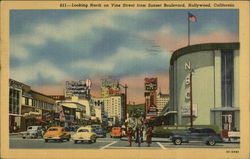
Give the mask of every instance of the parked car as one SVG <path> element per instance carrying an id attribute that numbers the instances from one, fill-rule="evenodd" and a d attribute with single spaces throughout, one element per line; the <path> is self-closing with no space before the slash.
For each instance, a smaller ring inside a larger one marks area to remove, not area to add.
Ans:
<path id="1" fill-rule="evenodd" d="M 71 137 L 71 136 L 68 132 L 67 133 L 63 127 L 50 127 L 44 135 L 43 137 L 46 143 L 47 142 L 50 140 L 59 141 L 63 142 L 65 140 L 69 141 Z"/>
<path id="2" fill-rule="evenodd" d="M 30 138 L 36 138 L 43 137 L 43 131 L 41 126 L 28 126 L 27 131 L 25 132 L 20 133 L 22 134 L 22 138 L 24 139 L 29 137 Z"/>
<path id="3" fill-rule="evenodd" d="M 72 137 L 73 140 L 75 144 L 79 141 L 83 142 L 85 141 L 89 141 L 87 142 L 92 143 L 96 142 L 97 136 L 97 135 L 91 127 L 87 126 L 85 127 L 80 127 L 77 131 Z"/>
<path id="4" fill-rule="evenodd" d="M 110 135 L 111 139 L 113 137 L 122 137 L 122 131 L 120 127 L 112 127 Z"/>
<path id="5" fill-rule="evenodd" d="M 240 141 L 240 131 L 232 130 L 234 131 L 228 131 L 228 141 Z"/>
<path id="6" fill-rule="evenodd" d="M 216 133 L 213 129 L 209 128 L 197 128 L 193 127 L 195 128 L 190 128 L 185 131 L 173 132 L 170 135 L 170 140 L 176 145 L 180 145 L 185 142 L 187 143 L 191 141 L 201 141 L 208 145 L 214 146 L 217 142 L 222 142 L 220 135 L 216 134 Z"/>
<path id="7" fill-rule="evenodd" d="M 102 128 L 97 127 L 97 128 L 94 129 L 94 131 L 97 135 L 99 137 L 106 137 L 106 131 Z"/>

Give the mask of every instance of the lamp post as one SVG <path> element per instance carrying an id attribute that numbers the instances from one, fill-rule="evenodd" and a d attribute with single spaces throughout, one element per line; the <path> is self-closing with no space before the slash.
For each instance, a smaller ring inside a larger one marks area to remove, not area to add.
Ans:
<path id="1" fill-rule="evenodd" d="M 193 125 L 193 107 L 192 92 L 192 75 L 194 71 L 193 68 L 190 72 L 190 126 L 192 129 Z"/>
<path id="2" fill-rule="evenodd" d="M 127 88 L 128 88 L 127 84 L 123 85 L 119 83 L 119 85 L 125 89 L 125 102 L 123 103 L 125 103 L 124 107 L 125 105 L 124 112 L 124 122 L 126 120 L 127 116 Z"/>

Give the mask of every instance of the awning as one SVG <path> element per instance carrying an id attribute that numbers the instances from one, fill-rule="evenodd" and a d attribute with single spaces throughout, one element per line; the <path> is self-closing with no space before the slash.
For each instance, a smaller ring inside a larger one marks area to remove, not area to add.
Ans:
<path id="1" fill-rule="evenodd" d="M 169 111 L 165 113 L 164 112 L 163 116 L 167 116 L 169 114 L 177 114 L 177 111 Z"/>
<path id="2" fill-rule="evenodd" d="M 47 122 L 41 119 L 37 119 L 36 123 L 49 124 Z"/>
<path id="3" fill-rule="evenodd" d="M 216 108 L 211 108 L 211 111 L 239 111 L 241 110 L 237 107 L 220 107 Z"/>

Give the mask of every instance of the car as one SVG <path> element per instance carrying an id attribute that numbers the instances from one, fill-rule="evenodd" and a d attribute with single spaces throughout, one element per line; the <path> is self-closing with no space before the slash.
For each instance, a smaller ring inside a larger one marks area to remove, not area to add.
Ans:
<path id="1" fill-rule="evenodd" d="M 41 126 L 28 126 L 27 131 L 25 132 L 21 132 L 23 140 L 24 139 L 29 137 L 30 138 L 36 138 L 43 137 L 43 131 Z"/>
<path id="2" fill-rule="evenodd" d="M 71 135 L 67 132 L 65 131 L 64 127 L 50 127 L 44 135 L 43 137 L 46 143 L 47 142 L 50 140 L 59 141 L 63 142 L 65 140 L 69 141 L 71 137 Z"/>
<path id="3" fill-rule="evenodd" d="M 80 127 L 77 131 L 72 137 L 72 139 L 76 145 L 79 142 L 77 141 L 85 142 L 83 141 L 88 141 L 89 144 L 96 142 L 97 136 L 98 135 L 94 132 L 93 128 L 89 127 L 90 126 L 86 126 L 84 127 Z"/>
<path id="4" fill-rule="evenodd" d="M 97 128 L 102 128 L 101 125 L 95 124 L 91 125 L 87 125 L 94 129 Z"/>
<path id="5" fill-rule="evenodd" d="M 111 139 L 113 137 L 122 137 L 122 132 L 121 127 L 112 127 L 110 135 Z"/>
<path id="6" fill-rule="evenodd" d="M 71 136 L 74 135 L 77 129 L 75 127 L 71 126 L 69 127 L 64 127 L 66 132 L 68 132 Z"/>
<path id="7" fill-rule="evenodd" d="M 191 141 L 201 141 L 208 145 L 214 146 L 217 142 L 222 142 L 220 135 L 216 134 L 216 133 L 213 129 L 209 128 L 205 128 L 193 127 L 194 128 L 189 128 L 185 131 L 173 132 L 170 134 L 170 140 L 176 145 L 180 145 L 185 142 L 187 143 Z"/>
<path id="8" fill-rule="evenodd" d="M 94 129 L 94 131 L 97 135 L 99 137 L 106 137 L 106 131 L 102 128 L 97 127 L 97 128 Z"/>

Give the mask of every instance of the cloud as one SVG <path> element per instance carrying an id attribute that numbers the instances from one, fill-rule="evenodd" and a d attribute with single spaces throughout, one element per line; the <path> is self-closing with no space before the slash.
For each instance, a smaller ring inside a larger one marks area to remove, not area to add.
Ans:
<path id="1" fill-rule="evenodd" d="M 179 34 L 175 32 L 170 28 L 167 27 L 165 32 L 163 28 L 158 31 L 159 32 L 151 33 L 147 38 L 155 41 L 155 44 L 159 45 L 160 47 L 165 49 L 168 52 L 172 52 L 180 48 L 187 46 L 188 39 L 187 35 Z M 201 34 L 192 34 L 190 35 L 190 39 L 191 45 L 195 44 L 206 43 L 227 42 L 235 42 L 239 41 L 238 33 L 230 32 L 226 30 L 217 30 L 212 32 Z"/>
<path id="2" fill-rule="evenodd" d="M 34 53 L 30 51 L 30 47 L 41 47 L 50 41 L 63 42 L 61 43 L 70 42 L 77 42 L 78 38 L 84 37 L 90 37 L 91 41 L 100 39 L 99 38 L 95 31 L 96 28 L 100 28 L 121 29 L 119 25 L 115 21 L 115 17 L 123 16 L 127 16 L 127 17 L 136 15 L 139 11 L 119 11 L 119 12 L 111 10 L 104 10 L 102 11 L 92 13 L 94 14 L 81 15 L 77 15 L 69 17 L 63 20 L 59 23 L 53 24 L 54 23 L 45 22 L 37 23 L 26 26 L 26 31 L 17 35 L 11 35 L 11 56 L 20 60 L 26 60 Z M 90 36 L 91 33 L 91 38 Z"/>
<path id="3" fill-rule="evenodd" d="M 164 67 L 167 62 L 168 64 L 168 60 L 170 57 L 164 52 L 157 52 L 155 56 L 153 56 L 145 50 L 137 50 L 128 48 L 120 47 L 116 53 L 109 57 L 104 58 L 100 60 L 88 60 L 90 59 L 79 60 L 71 63 L 70 65 L 72 69 L 79 69 L 84 70 L 82 69 L 91 70 L 87 72 L 114 73 L 122 73 L 120 72 L 127 73 L 129 73 L 125 70 L 132 67 L 132 66 L 136 66 L 145 67 L 145 68 L 150 67 L 154 68 L 156 64 L 158 67 L 163 65 Z M 164 61 L 156 61 L 156 63 L 152 62 L 153 61 L 158 60 L 156 59 L 161 59 Z M 136 70 L 130 70 L 132 72 Z M 165 64 L 164 62 L 165 59 Z"/>
<path id="4" fill-rule="evenodd" d="M 31 63 L 33 64 L 28 63 L 23 65 L 19 67 L 14 68 L 10 70 L 11 74 L 11 78 L 16 79 L 17 79 L 22 82 L 28 82 L 41 80 L 41 78 L 46 79 L 47 82 L 60 82 L 68 78 L 69 78 L 68 74 L 64 72 L 60 69 L 56 67 L 51 63 L 48 61 L 44 60 L 35 64 Z"/>

